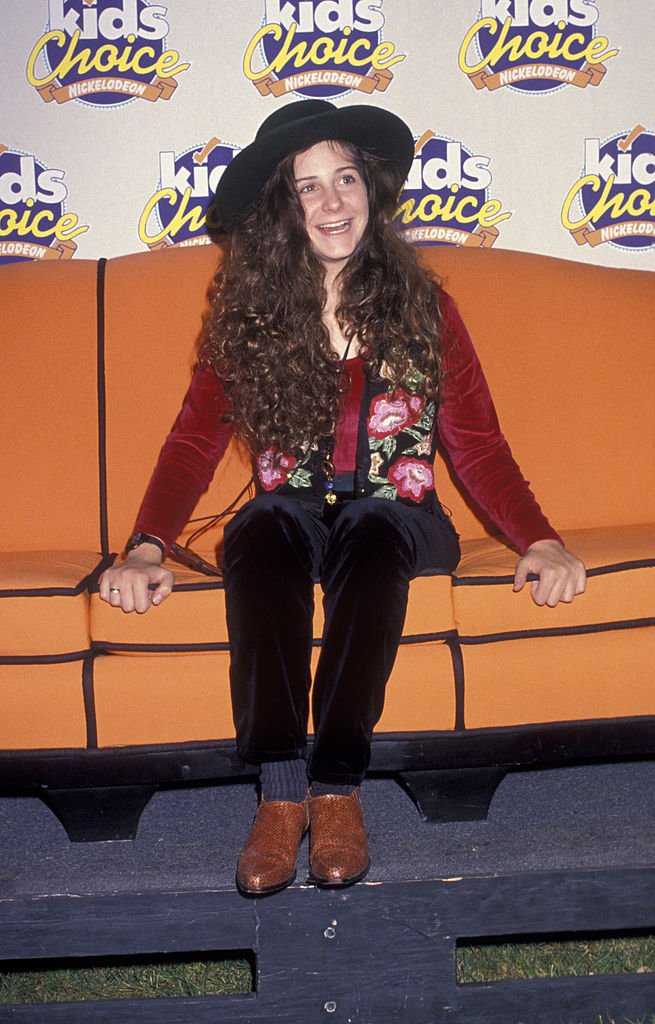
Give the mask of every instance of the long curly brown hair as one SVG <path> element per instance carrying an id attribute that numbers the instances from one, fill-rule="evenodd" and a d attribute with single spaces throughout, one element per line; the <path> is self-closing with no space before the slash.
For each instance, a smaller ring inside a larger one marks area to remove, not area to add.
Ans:
<path id="1" fill-rule="evenodd" d="M 256 201 L 232 232 L 224 260 L 216 275 L 214 295 L 201 362 L 212 365 L 228 390 L 236 433 L 255 456 L 272 446 L 287 453 L 334 434 L 343 382 L 338 355 L 332 350 L 322 315 L 326 297 L 324 266 L 310 246 L 293 174 L 295 152 L 281 162 Z M 368 192 L 369 221 L 359 245 L 340 274 L 337 320 L 346 337 L 358 338 L 368 377 L 379 376 L 381 369 L 398 386 L 417 368 L 424 374 L 423 393 L 435 399 L 441 382 L 439 285 L 420 267 L 415 250 L 401 239 L 391 223 L 402 183 L 395 165 L 348 144 L 338 143 L 360 169 Z"/>

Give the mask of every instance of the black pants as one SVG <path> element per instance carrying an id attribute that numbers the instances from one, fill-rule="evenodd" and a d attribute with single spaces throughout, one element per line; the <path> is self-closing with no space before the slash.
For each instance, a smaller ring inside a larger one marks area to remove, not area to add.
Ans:
<path id="1" fill-rule="evenodd" d="M 375 497 L 341 501 L 325 517 L 322 499 L 298 499 L 265 493 L 248 502 L 235 516 L 225 531 L 225 591 L 231 651 L 231 691 L 239 754 L 248 763 L 292 759 L 305 754 L 309 703 L 314 581 L 319 580 L 324 592 L 325 629 L 312 694 L 315 739 L 309 767 L 309 777 L 321 782 L 358 785 L 369 764 L 371 735 L 383 709 L 385 686 L 392 669 L 404 623 L 410 579 L 429 569 L 451 572 L 460 556 L 457 534 L 440 511 L 426 510 Z"/>

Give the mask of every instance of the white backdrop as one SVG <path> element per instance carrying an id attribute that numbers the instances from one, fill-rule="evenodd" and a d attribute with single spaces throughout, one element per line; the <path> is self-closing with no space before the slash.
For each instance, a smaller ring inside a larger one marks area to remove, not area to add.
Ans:
<path id="1" fill-rule="evenodd" d="M 417 244 L 491 245 L 613 266 L 655 269 L 655 106 L 652 78 L 655 19 L 654 0 L 214 0 L 0 0 L 0 35 L 3 114 L 0 135 L 0 263 L 31 259 L 107 257 L 170 244 L 205 244 L 204 216 L 212 185 L 235 150 L 249 142 L 262 119 L 283 103 L 306 97 L 312 85 L 337 104 L 379 104 L 406 119 L 417 141 L 417 155 L 397 222 Z"/>

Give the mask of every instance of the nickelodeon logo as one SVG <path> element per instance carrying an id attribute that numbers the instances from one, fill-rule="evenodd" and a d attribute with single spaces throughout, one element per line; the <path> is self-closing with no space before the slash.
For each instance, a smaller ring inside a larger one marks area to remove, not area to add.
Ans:
<path id="1" fill-rule="evenodd" d="M 189 69 L 190 63 L 181 63 L 179 51 L 164 48 L 169 27 L 166 18 L 167 7 L 139 0 L 49 0 L 48 29 L 34 45 L 27 62 L 27 78 L 45 102 L 65 103 L 71 100 L 78 100 L 97 106 L 117 106 L 136 98 L 152 101 L 170 98 L 177 86 L 175 76 Z"/>
<path id="2" fill-rule="evenodd" d="M 449 244 L 479 247 L 491 247 L 500 233 L 497 225 L 511 216 L 498 199 L 489 199 L 489 188 L 492 183 L 489 157 L 470 153 L 461 142 L 440 137 L 428 129 L 416 142 L 414 160 L 400 199 L 394 222 L 397 229 L 406 240 L 417 245 Z"/>
<path id="3" fill-rule="evenodd" d="M 78 215 L 65 212 L 65 201 L 68 196 L 68 190 L 64 182 L 65 172 L 61 169 L 48 168 L 31 155 L 0 145 L 0 264 L 26 260 L 46 260 L 71 258 L 78 247 L 73 239 L 88 230 L 88 226 L 80 225 Z"/>
<path id="4" fill-rule="evenodd" d="M 213 226 L 212 203 L 216 188 L 225 169 L 238 149 L 214 137 L 201 147 L 193 147 L 180 154 L 166 151 L 159 154 L 159 187 L 146 204 L 139 220 L 138 232 L 140 240 L 151 249 L 209 244 L 211 240 L 206 231 Z"/>
<path id="5" fill-rule="evenodd" d="M 477 89 L 495 90 L 507 86 L 526 92 L 545 92 L 570 84 L 582 88 L 600 83 L 607 70 L 603 62 L 620 52 L 610 48 L 608 37 L 595 34 L 595 26 L 599 18 L 596 0 L 481 0 L 478 19 L 466 33 L 459 50 L 459 67 Z"/>
<path id="6" fill-rule="evenodd" d="M 584 139 L 584 173 L 570 190 L 564 202 L 561 217 L 562 225 L 569 231 L 578 244 L 595 246 L 609 242 L 627 250 L 649 249 L 655 246 L 655 135 L 639 123 L 629 132 L 619 134 L 601 143 L 599 139 Z"/>
<path id="7" fill-rule="evenodd" d="M 394 43 L 382 41 L 381 34 L 385 21 L 382 11 L 383 0 L 266 0 L 263 24 L 253 36 L 245 52 L 243 63 L 244 74 L 263 95 L 281 96 L 292 92 L 306 97 L 333 98 L 353 89 L 370 94 L 376 90 L 385 91 L 393 78 L 391 67 L 406 59 L 403 54 L 396 54 Z"/>

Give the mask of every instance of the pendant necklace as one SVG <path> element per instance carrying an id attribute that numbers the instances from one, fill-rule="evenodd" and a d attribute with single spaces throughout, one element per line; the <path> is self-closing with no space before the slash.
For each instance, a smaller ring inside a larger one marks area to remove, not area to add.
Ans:
<path id="1" fill-rule="evenodd" d="M 322 462 L 322 468 L 325 478 L 323 486 L 325 491 L 324 501 L 327 505 L 332 506 L 336 503 L 337 497 L 334 491 L 334 484 L 335 468 L 333 462 L 333 444 L 336 438 L 329 438 L 327 444 Z M 339 389 L 342 381 L 345 365 L 352 341 L 352 336 L 349 340 L 340 362 L 338 381 Z"/>

